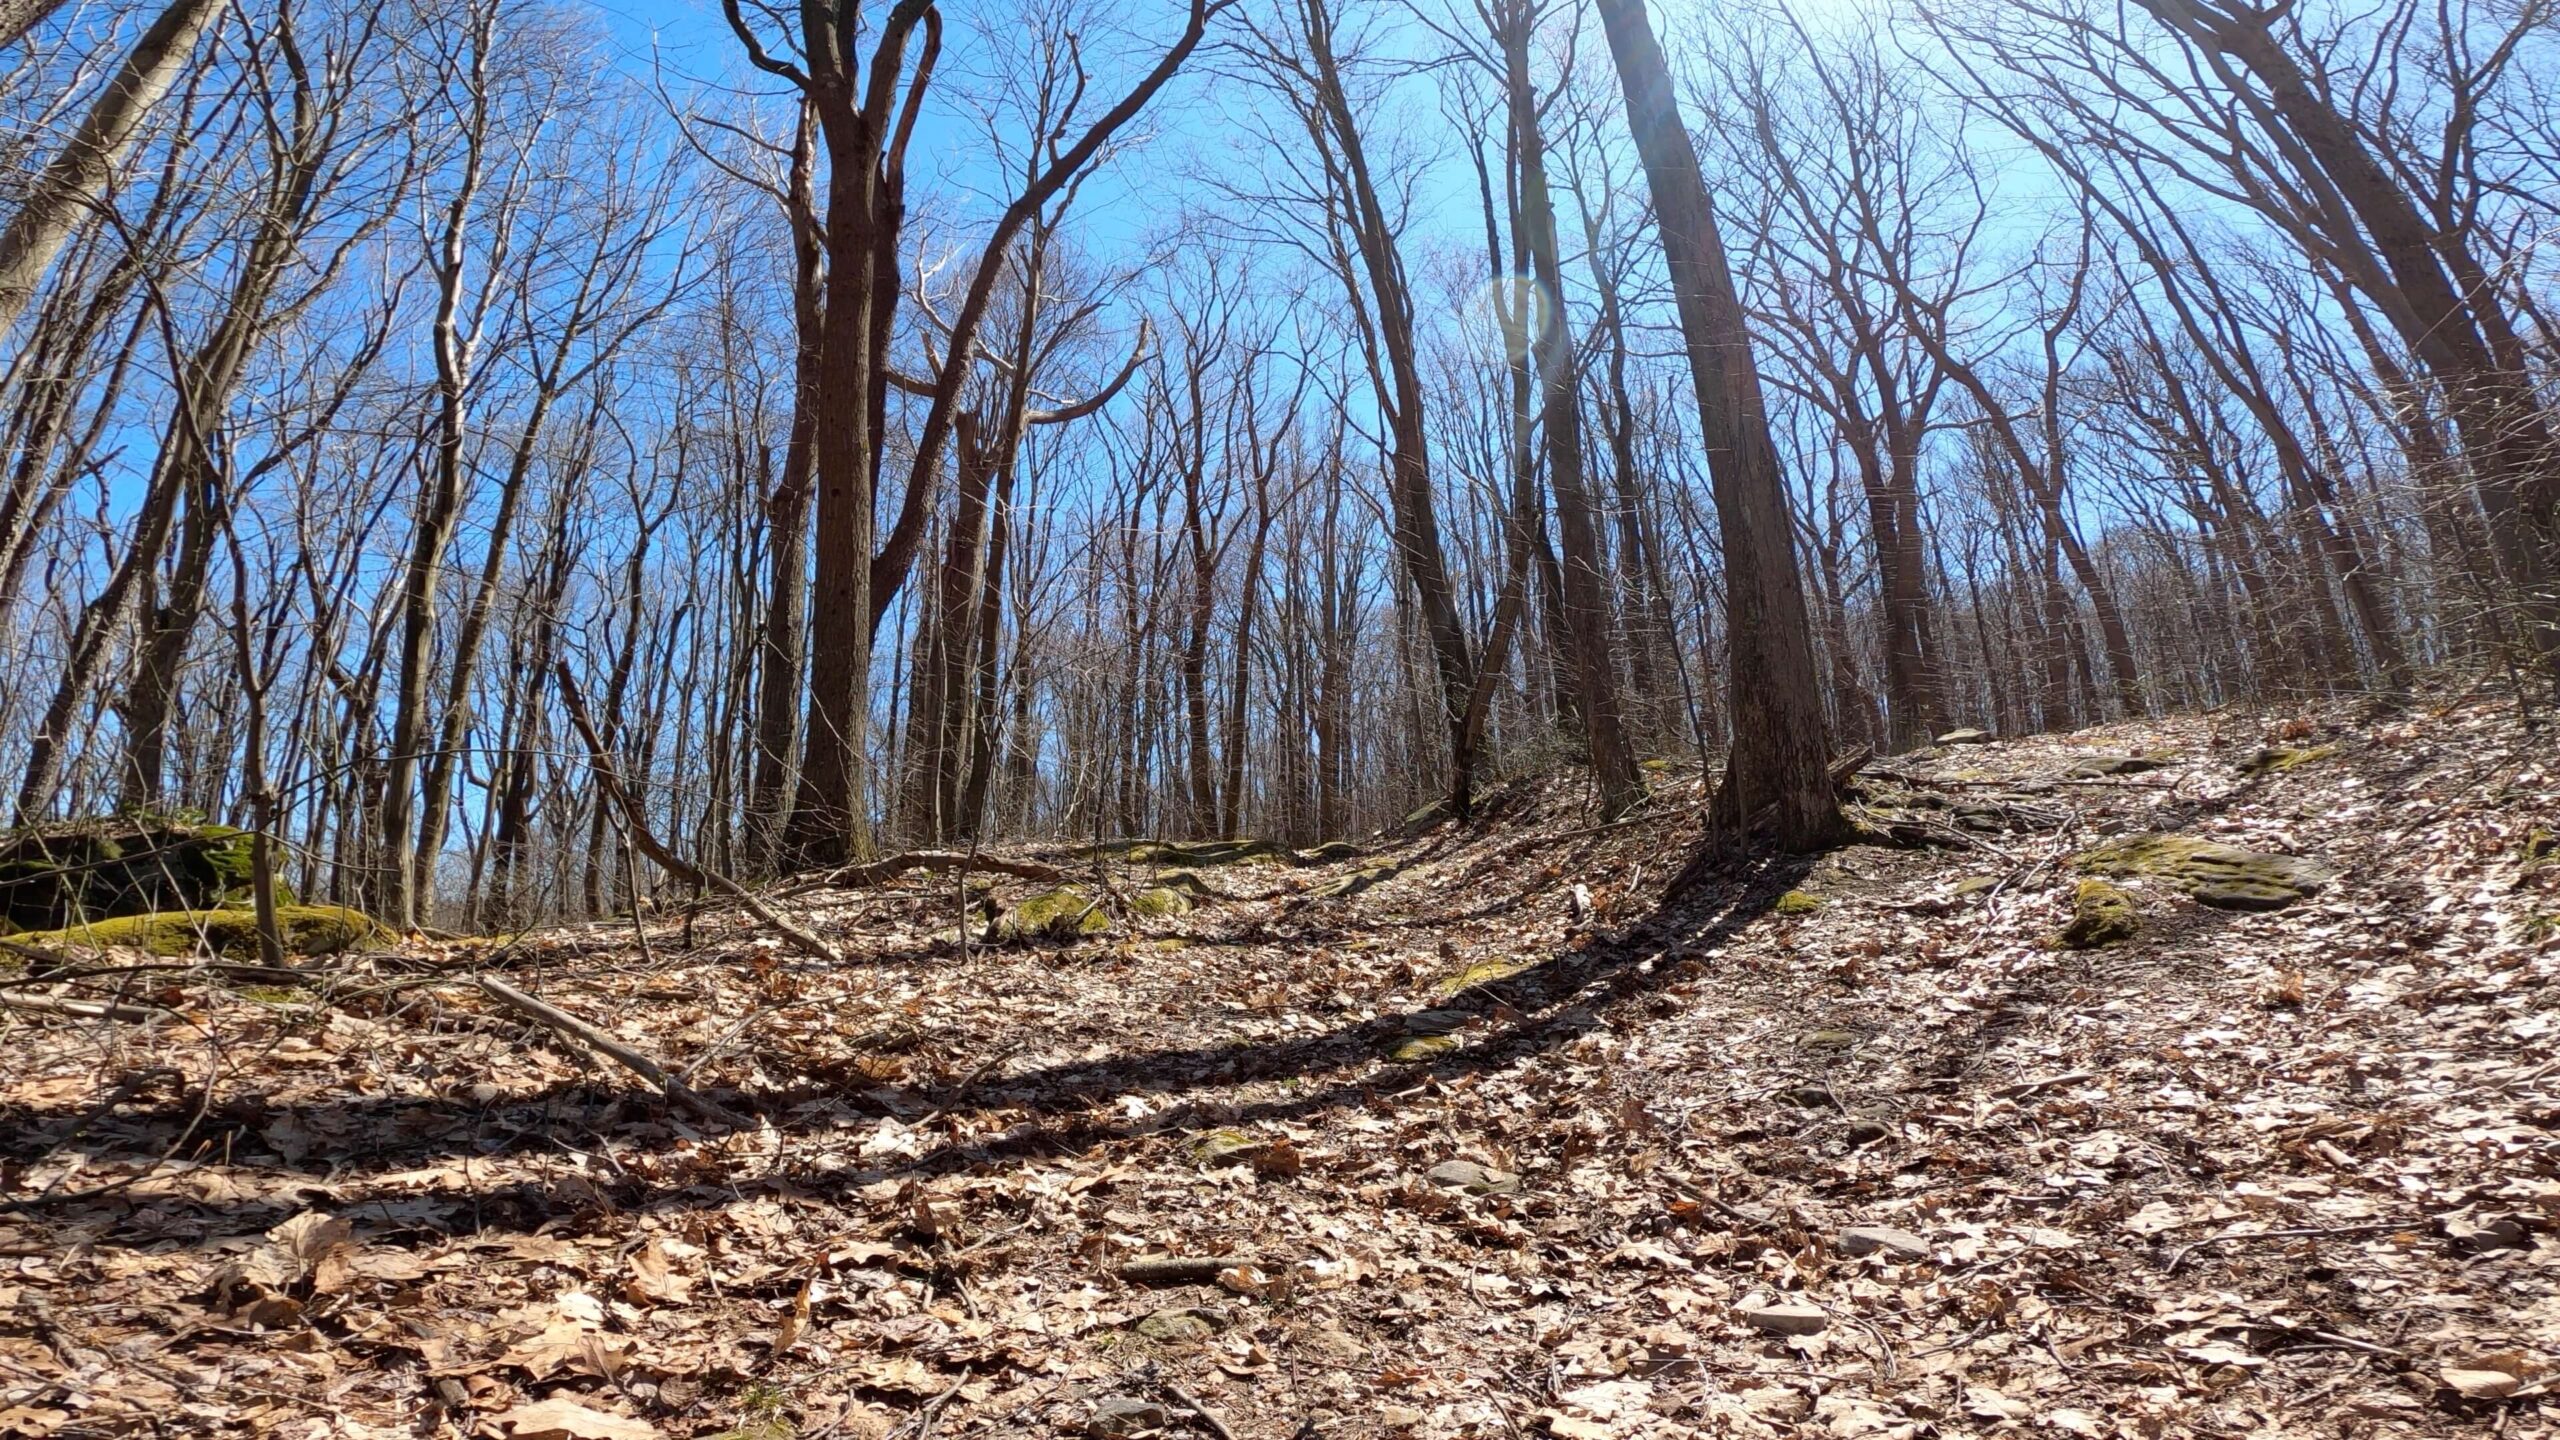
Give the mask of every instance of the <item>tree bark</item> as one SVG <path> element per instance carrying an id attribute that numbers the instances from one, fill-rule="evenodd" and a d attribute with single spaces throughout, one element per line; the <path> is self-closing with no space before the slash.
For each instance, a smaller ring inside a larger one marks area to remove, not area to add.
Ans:
<path id="1" fill-rule="evenodd" d="M 1739 831 L 1766 822 L 1779 845 L 1809 850 L 1836 842 L 1847 830 L 1828 772 L 1820 687 L 1777 451 L 1771 437 L 1748 332 L 1696 154 L 1676 110 L 1668 67 L 1640 0 L 1597 0 L 1624 94 L 1629 124 L 1647 175 L 1695 386 L 1727 569 L 1732 745 L 1711 814 L 1720 828 Z"/>

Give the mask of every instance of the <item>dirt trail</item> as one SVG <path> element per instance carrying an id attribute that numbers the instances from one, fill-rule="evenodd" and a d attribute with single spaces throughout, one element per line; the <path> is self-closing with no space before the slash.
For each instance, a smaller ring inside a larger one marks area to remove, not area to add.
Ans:
<path id="1" fill-rule="evenodd" d="M 154 1027 L 0 1017 L 0 1196 L 91 1195 L 0 1210 L 0 1434 L 953 1436 L 1227 1430 L 1235 1436 L 2370 1435 L 2549 1432 L 2560 1419 L 2560 939 L 2560 755 L 2484 699 L 2445 711 L 2181 720 L 1902 757 L 1870 773 L 1868 821 L 1940 844 L 1728 865 L 1680 905 L 1654 907 L 1695 837 L 1696 776 L 1660 774 L 1653 812 L 1595 828 L 1577 780 L 1516 788 L 1501 816 L 1304 867 L 1259 860 L 1200 869 L 1210 899 L 1071 942 L 957 946 L 958 877 L 783 901 L 857 962 L 820 969 L 729 912 L 554 934 L 507 947 L 414 945 L 353 964 L 329 998 L 154 980 L 121 996 L 166 1013 Z M 2123 878 L 2141 929 L 2106 949 L 2057 950 L 2091 846 L 2153 830 L 2312 859 L 2335 873 L 2312 898 L 2266 914 L 2205 908 L 2163 879 Z M 487 967 L 666 1063 L 758 1129 L 711 1129 L 430 966 Z M 1163 869 L 1043 854 L 1105 897 L 1145 895 Z"/>

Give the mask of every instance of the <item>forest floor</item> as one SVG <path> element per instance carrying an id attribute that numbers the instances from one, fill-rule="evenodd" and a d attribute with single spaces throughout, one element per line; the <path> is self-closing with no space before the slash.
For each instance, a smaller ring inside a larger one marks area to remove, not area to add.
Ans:
<path id="1" fill-rule="evenodd" d="M 1696 771 L 1663 771 L 1648 814 L 1595 828 L 1579 776 L 1513 786 L 1482 824 L 1366 843 L 1356 860 L 1204 868 L 1218 899 L 1067 944 L 955 947 L 956 877 L 776 900 L 853 957 L 825 967 L 728 907 L 492 944 L 414 942 L 344 964 L 326 998 L 165 975 L 126 992 L 153 1024 L 0 1014 L 0 1434 L 784 1438 L 1114 1435 L 1360 1437 L 2528 1435 L 2560 1432 L 2560 949 L 2560 864 L 2534 864 L 2536 828 L 2560 828 L 2560 745 L 2494 696 L 2440 697 L 2422 709 L 2189 718 L 1895 757 L 1863 777 L 1944 843 L 1725 864 L 1674 906 L 1655 901 L 1698 832 Z M 2320 860 L 2336 875 L 2315 897 L 2271 914 L 2205 909 L 2171 886 L 2131 879 L 2141 931 L 2102 950 L 2055 949 L 2089 846 L 2134 831 L 2177 831 Z M 467 983 L 498 974 L 671 1066 L 749 1126 L 706 1123 Z"/>

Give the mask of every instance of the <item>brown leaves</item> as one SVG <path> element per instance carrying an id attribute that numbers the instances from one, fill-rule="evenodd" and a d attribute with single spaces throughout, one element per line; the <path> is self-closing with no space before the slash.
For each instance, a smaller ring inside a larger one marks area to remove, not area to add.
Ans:
<path id="1" fill-rule="evenodd" d="M 483 1433 L 518 1440 L 657 1440 L 663 1432 L 647 1421 L 600 1411 L 569 1399 L 555 1397 L 513 1407 L 488 1419 Z"/>

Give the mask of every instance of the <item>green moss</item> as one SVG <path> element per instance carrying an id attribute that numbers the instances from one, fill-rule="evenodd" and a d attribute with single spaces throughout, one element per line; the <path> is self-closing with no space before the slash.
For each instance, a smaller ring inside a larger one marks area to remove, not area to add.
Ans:
<path id="1" fill-rule="evenodd" d="M 1155 886 L 1175 890 L 1194 899 L 1206 899 L 1225 898 L 1197 874 L 1186 870 L 1170 870 L 1156 877 Z"/>
<path id="2" fill-rule="evenodd" d="M 89 921 L 161 911 L 211 909 L 250 896 L 252 836 L 247 831 L 188 818 L 149 814 L 129 814 L 43 824 L 0 833 L 0 923 L 20 930 L 51 931 Z M 279 899 L 289 904 L 292 898 L 279 888 Z"/>
<path id="3" fill-rule="evenodd" d="M 2525 917 L 2520 926 L 2523 942 L 2537 945 L 2560 939 L 2560 914 L 2532 914 Z"/>
<path id="4" fill-rule="evenodd" d="M 1192 898 L 1181 889 L 1168 886 L 1159 886 L 1138 891 L 1129 898 L 1130 907 L 1136 914 L 1152 918 L 1167 918 L 1187 913 L 1194 908 Z"/>
<path id="5" fill-rule="evenodd" d="M 2175 884 L 2201 903 L 2218 908 L 2249 910 L 2277 910 L 2316 893 L 2333 875 L 2325 866 L 2299 857 L 2265 854 L 2185 835 L 2150 833 L 2122 837 L 2081 854 L 2076 863 L 2086 873 L 2119 877 L 2149 876 Z"/>
<path id="6" fill-rule="evenodd" d="M 2085 879 L 2078 884 L 2073 897 L 2073 917 L 2056 938 L 2065 949 L 2094 949 L 2132 939 L 2140 927 L 2139 914 L 2132 897 L 2117 887 L 2099 879 Z"/>
<path id="7" fill-rule="evenodd" d="M 2533 868 L 2560 856 L 2560 835 L 2545 827 L 2535 827 L 2526 834 L 2521 850 L 2522 860 L 2526 867 Z"/>
<path id="8" fill-rule="evenodd" d="M 1442 980 L 1435 988 L 1443 998 L 1453 997 L 1480 986 L 1496 983 L 1519 975 L 1532 967 L 1528 961 L 1498 959 L 1480 962 Z"/>
<path id="9" fill-rule="evenodd" d="M 1425 1063 L 1461 1049 L 1461 1042 L 1456 1037 L 1445 1035 L 1429 1035 L 1409 1038 L 1397 1044 L 1390 1052 L 1390 1058 L 1401 1063 Z"/>
<path id="10" fill-rule="evenodd" d="M 1108 932 L 1112 922 L 1097 903 L 1075 886 L 1062 886 L 1024 900 L 1005 912 L 994 924 L 992 939 L 1004 940 L 1051 939 L 1066 940 Z"/>
<path id="11" fill-rule="evenodd" d="M 175 957 L 208 952 L 229 958 L 254 961 L 259 953 L 255 914 L 250 908 L 166 911 L 118 917 L 18 937 L 26 943 L 57 949 L 137 949 L 153 955 Z M 309 956 L 380 948 L 395 938 L 390 928 L 357 911 L 341 907 L 296 905 L 279 907 L 276 918 L 288 953 Z"/>
<path id="12" fill-rule="evenodd" d="M 1772 908 L 1778 915 L 1795 916 L 1808 915 L 1821 909 L 1826 901 L 1820 896 L 1803 890 L 1789 890 L 1778 897 Z"/>
<path id="13" fill-rule="evenodd" d="M 2297 768 L 2335 755 L 2341 747 L 2335 743 L 2305 748 L 2270 747 L 2259 750 L 2242 767 L 2243 773 L 2254 776 L 2288 772 Z"/>

